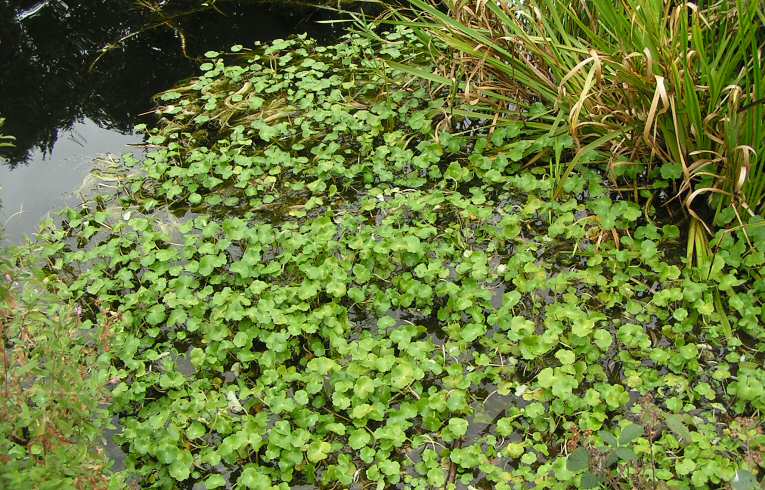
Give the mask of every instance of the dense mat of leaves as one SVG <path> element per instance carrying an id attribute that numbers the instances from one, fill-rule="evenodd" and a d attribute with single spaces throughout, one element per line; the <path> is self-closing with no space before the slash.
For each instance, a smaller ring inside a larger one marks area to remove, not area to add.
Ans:
<path id="1" fill-rule="evenodd" d="M 379 41 L 355 34 L 339 46 L 320 47 L 306 39 L 279 41 L 251 52 L 211 53 L 199 80 L 164 95 L 163 123 L 149 134 L 154 147 L 126 184 L 120 203 L 67 211 L 64 227 L 48 229 L 46 250 L 53 271 L 69 279 L 69 293 L 97 323 L 116 314 L 112 347 L 115 382 L 112 409 L 123 427 L 119 439 L 141 487 L 219 488 L 230 482 L 242 488 L 288 488 L 292 486 L 441 488 L 459 482 L 487 488 L 557 488 L 595 486 L 688 488 L 752 485 L 763 473 L 762 412 L 765 408 L 762 252 L 763 235 L 720 234 L 711 270 L 685 267 L 679 257 L 679 227 L 654 223 L 654 211 L 611 198 L 599 175 L 582 170 L 568 179 L 563 198 L 552 200 L 554 183 L 543 171 L 522 171 L 526 158 L 572 145 L 570 139 L 535 134 L 532 124 L 513 121 L 485 134 L 480 128 L 451 133 L 443 122 L 449 103 L 421 82 L 411 83 L 380 59 L 402 59 L 418 41 L 402 30 Z"/>

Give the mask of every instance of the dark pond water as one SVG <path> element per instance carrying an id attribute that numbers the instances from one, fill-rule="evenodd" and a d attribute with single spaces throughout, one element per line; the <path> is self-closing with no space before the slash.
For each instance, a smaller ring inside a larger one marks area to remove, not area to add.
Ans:
<path id="1" fill-rule="evenodd" d="M 75 193 L 98 156 L 107 153 L 119 155 L 129 151 L 140 151 L 141 138 L 131 131 L 136 124 L 151 121 L 145 113 L 152 108 L 151 96 L 195 74 L 199 56 L 206 51 L 225 49 L 235 44 L 249 45 L 256 41 L 267 41 L 305 32 L 323 42 L 331 42 L 342 34 L 341 25 L 320 22 L 340 18 L 337 13 L 310 7 L 288 6 L 280 1 L 272 5 L 251 1 L 208 0 L 206 8 L 201 0 L 166 0 L 159 3 L 145 0 L 68 0 L 24 1 L 0 0 L 0 116 L 7 119 L 2 132 L 16 137 L 16 147 L 0 154 L 0 228 L 4 228 L 6 241 L 16 242 L 33 235 L 41 219 L 51 211 L 76 201 Z"/>

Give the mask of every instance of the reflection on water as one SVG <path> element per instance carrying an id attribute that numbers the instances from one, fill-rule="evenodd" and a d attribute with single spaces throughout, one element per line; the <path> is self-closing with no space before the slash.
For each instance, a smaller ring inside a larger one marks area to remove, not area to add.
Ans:
<path id="1" fill-rule="evenodd" d="M 198 63 L 194 58 L 208 50 L 223 50 L 234 44 L 249 44 L 306 32 L 325 42 L 339 36 L 338 28 L 316 22 L 333 18 L 336 14 L 314 9 L 287 7 L 280 1 L 273 8 L 260 2 L 230 1 L 205 2 L 216 8 L 200 9 L 201 1 L 183 0 L 165 0 L 161 11 L 156 11 L 153 3 L 142 0 L 35 1 L 0 0 L 0 117 L 7 117 L 3 132 L 16 136 L 16 147 L 0 152 L 5 160 L 0 166 L 0 200 L 2 223 L 23 206 L 24 212 L 10 220 L 6 229 L 11 240 L 18 241 L 21 234 L 33 232 L 42 214 L 61 202 L 62 194 L 77 189 L 91 159 L 101 152 L 122 153 L 126 144 L 138 141 L 130 132 L 135 123 L 148 122 L 144 113 L 152 107 L 151 96 L 194 74 Z M 103 54 L 103 47 L 117 45 Z"/>
<path id="2" fill-rule="evenodd" d="M 0 210 L 0 226 L 5 229 L 6 239 L 12 242 L 20 242 L 24 236 L 33 233 L 41 219 L 50 211 L 76 202 L 75 193 L 92 167 L 93 158 L 100 154 L 113 153 L 121 154 L 131 150 L 127 145 L 142 142 L 139 137 L 102 128 L 92 120 L 87 119 L 82 122 L 72 124 L 71 128 L 59 134 L 51 152 L 47 155 L 39 148 L 30 152 L 30 165 L 20 165 L 14 168 L 0 165 L 0 194 L 3 206 Z"/>

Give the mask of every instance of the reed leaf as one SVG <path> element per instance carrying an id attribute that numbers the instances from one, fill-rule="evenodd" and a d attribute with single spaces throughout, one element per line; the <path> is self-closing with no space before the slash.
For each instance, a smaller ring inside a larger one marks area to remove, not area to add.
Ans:
<path id="1" fill-rule="evenodd" d="M 765 124 L 764 120 L 765 72 L 761 64 L 765 41 L 763 4 L 755 0 L 723 0 L 680 3 L 669 0 L 528 0 L 522 1 L 445 0 L 439 5 L 423 0 L 410 0 L 419 15 L 409 24 L 441 43 L 443 64 L 453 70 L 455 61 L 468 89 L 490 85 L 492 93 L 470 93 L 471 97 L 506 108 L 508 97 L 545 102 L 567 116 L 568 128 L 580 148 L 569 167 L 579 165 L 583 149 L 608 155 L 603 164 L 609 173 L 620 167 L 619 162 L 638 162 L 643 172 L 633 172 L 631 178 L 649 182 L 670 175 L 678 175 L 671 184 L 681 201 L 696 208 L 688 212 L 700 220 L 704 206 L 716 212 L 718 224 L 725 224 L 721 211 L 733 205 L 740 218 L 765 212 Z M 564 181 L 569 171 L 560 174 Z"/>

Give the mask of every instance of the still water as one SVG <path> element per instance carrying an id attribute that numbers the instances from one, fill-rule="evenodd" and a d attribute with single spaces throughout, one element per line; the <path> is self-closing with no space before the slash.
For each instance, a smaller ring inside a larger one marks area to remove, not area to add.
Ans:
<path id="1" fill-rule="evenodd" d="M 235 44 L 249 45 L 257 41 L 267 41 L 305 32 L 323 42 L 330 42 L 342 35 L 341 27 L 324 22 L 340 17 L 337 13 L 316 8 L 287 6 L 281 1 L 272 6 L 259 1 L 145 0 L 53 0 L 40 1 L 0 0 L 0 117 L 7 118 L 2 132 L 16 137 L 16 148 L 0 150 L 0 228 L 4 228 L 5 240 L 14 243 L 33 237 L 40 221 L 50 212 L 78 201 L 77 192 L 96 158 L 102 155 L 140 151 L 141 138 L 131 131 L 136 124 L 151 121 L 152 96 L 195 74 L 200 55 L 209 50 L 223 50 Z"/>
<path id="2" fill-rule="evenodd" d="M 141 137 L 101 127 L 89 118 L 73 123 L 70 128 L 60 132 L 50 152 L 46 152 L 39 148 L 34 148 L 29 152 L 27 161 L 14 167 L 0 164 L 0 197 L 3 206 L 0 210 L 0 227 L 3 227 L 7 239 L 12 242 L 20 242 L 24 236 L 32 236 L 42 218 L 52 211 L 77 202 L 77 191 L 93 165 L 93 160 L 99 155 L 129 152 L 129 145 L 141 142 Z"/>

